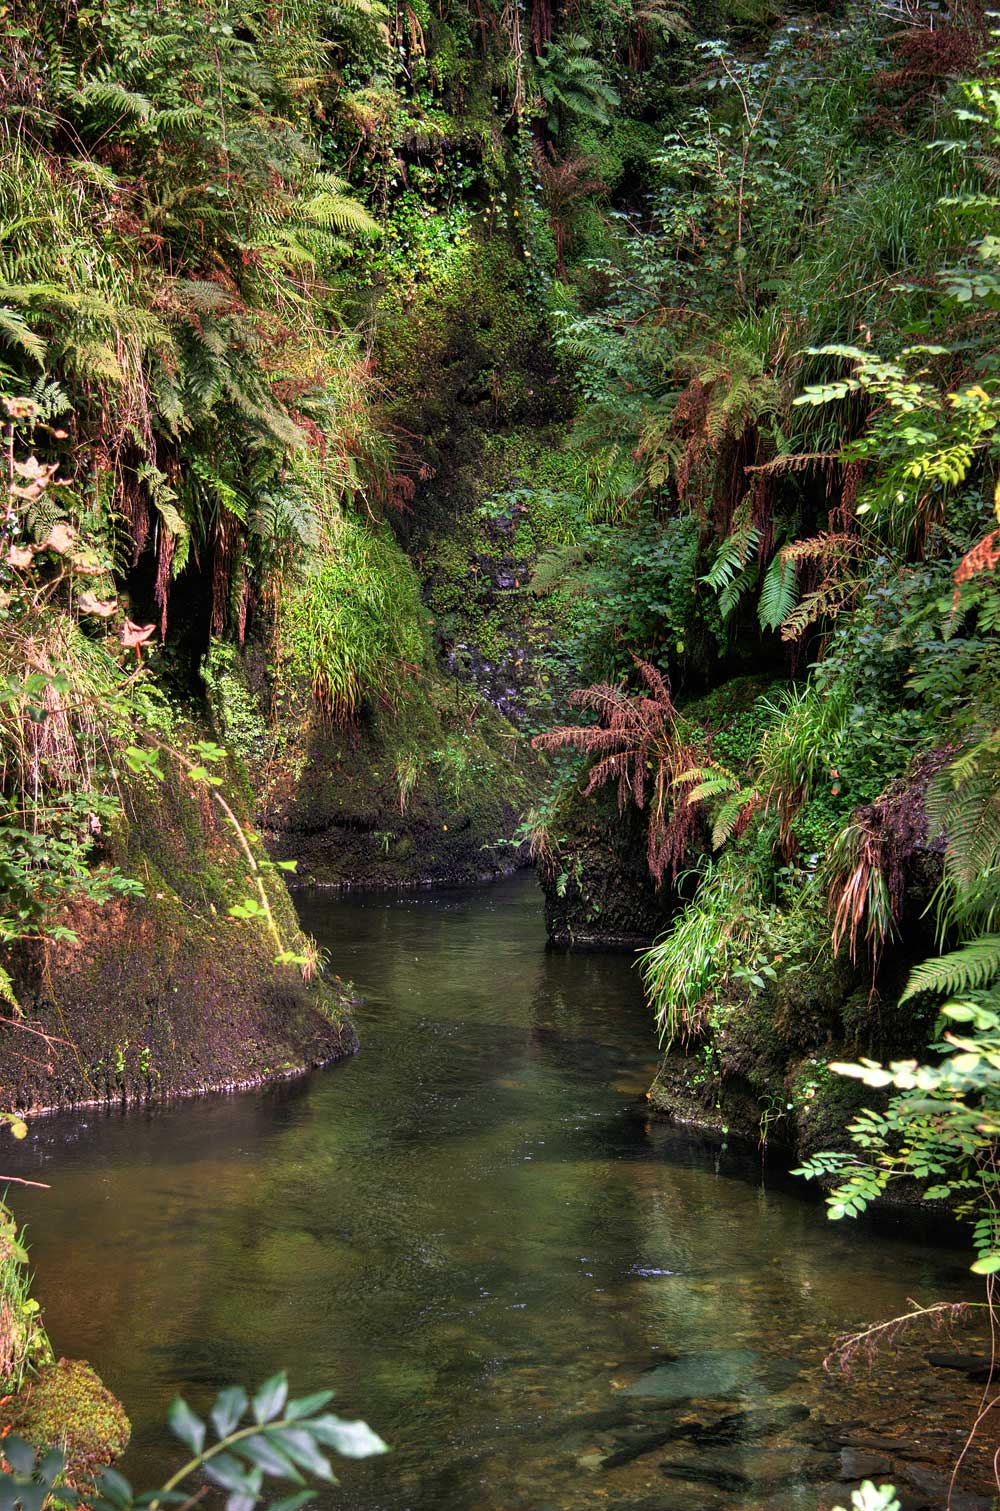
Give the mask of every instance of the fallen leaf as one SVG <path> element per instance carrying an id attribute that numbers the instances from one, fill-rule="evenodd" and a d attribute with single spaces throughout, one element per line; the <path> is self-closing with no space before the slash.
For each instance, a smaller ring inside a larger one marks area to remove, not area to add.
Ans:
<path id="1" fill-rule="evenodd" d="M 60 554 L 65 554 L 73 549 L 77 543 L 77 533 L 72 526 L 62 522 L 57 522 L 52 527 L 43 544 L 46 549 L 50 549 Z"/>
<path id="2" fill-rule="evenodd" d="M 117 600 L 102 601 L 92 592 L 87 591 L 80 594 L 77 600 L 77 605 L 80 613 L 95 615 L 102 618 L 110 618 L 117 610 Z"/>
<path id="3" fill-rule="evenodd" d="M 22 570 L 30 566 L 33 560 L 33 553 L 30 547 L 26 547 L 11 545 L 8 550 L 6 557 L 7 564 L 14 568 Z"/>

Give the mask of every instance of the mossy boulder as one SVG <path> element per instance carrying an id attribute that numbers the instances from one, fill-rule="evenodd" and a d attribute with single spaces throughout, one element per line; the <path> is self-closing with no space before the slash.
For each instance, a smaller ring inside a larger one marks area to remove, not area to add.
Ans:
<path id="1" fill-rule="evenodd" d="M 507 721 L 481 697 L 435 672 L 413 683 L 400 707 L 367 710 L 352 724 L 338 724 L 327 719 L 305 693 L 299 701 L 289 700 L 281 717 L 280 749 L 258 776 L 258 815 L 270 854 L 276 859 L 297 862 L 297 883 L 335 887 L 393 888 L 401 886 L 469 884 L 508 875 L 528 858 L 514 838 L 522 814 L 540 783 L 541 768 L 537 757 Z"/>
<path id="2" fill-rule="evenodd" d="M 551 947 L 559 949 L 632 949 L 649 943 L 665 926 L 667 919 L 662 896 L 648 874 L 643 817 L 629 809 L 619 812 L 612 796 L 604 792 L 595 799 L 584 798 L 579 790 L 572 791 L 550 824 L 558 837 L 556 843 L 538 857 L 538 876 L 544 894 L 546 927 Z"/>
<path id="3" fill-rule="evenodd" d="M 250 1086 L 333 1060 L 357 1048 L 346 1002 L 321 980 L 305 981 L 300 963 L 275 963 L 281 953 L 308 961 L 311 945 L 303 938 L 282 874 L 270 863 L 253 823 L 239 771 L 231 767 L 217 790 L 191 781 L 182 769 L 167 762 L 164 782 L 137 779 L 124 790 L 124 817 L 103 840 L 103 857 L 142 884 L 142 896 L 73 903 L 59 918 L 69 937 L 24 945 L 9 962 L 19 1003 L 44 1039 L 33 1036 L 23 1055 L 6 1057 L 0 1069 L 0 1106 L 30 1109 Z M 229 910 L 249 900 L 259 910 L 241 918 Z"/>
<path id="4" fill-rule="evenodd" d="M 44 1367 L 0 1411 L 0 1425 L 40 1450 L 58 1448 L 66 1455 L 66 1478 L 73 1487 L 83 1487 L 93 1480 L 103 1467 L 111 1464 L 125 1451 L 131 1434 L 130 1424 L 123 1407 L 87 1362 L 64 1359 Z"/>

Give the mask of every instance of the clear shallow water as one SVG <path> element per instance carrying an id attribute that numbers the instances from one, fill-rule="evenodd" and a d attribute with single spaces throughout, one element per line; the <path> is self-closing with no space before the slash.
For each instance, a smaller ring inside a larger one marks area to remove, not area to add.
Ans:
<path id="1" fill-rule="evenodd" d="M 964 1421 L 976 1389 L 904 1364 L 850 1386 L 824 1376 L 819 1362 L 834 1333 L 906 1309 L 906 1302 L 969 1295 L 962 1256 L 830 1223 L 785 1182 L 763 1182 L 756 1157 L 725 1152 L 645 1118 L 643 1092 L 653 1074 L 656 1047 L 635 974 L 624 957 L 546 955 L 538 892 L 530 876 L 480 892 L 367 899 L 303 898 L 304 921 L 366 998 L 358 1016 L 363 1048 L 357 1059 L 267 1093 L 201 1099 L 146 1113 L 85 1113 L 81 1121 L 38 1119 L 8 1170 L 52 1182 L 50 1192 L 15 1192 L 17 1211 L 28 1220 L 38 1293 L 58 1352 L 90 1359 L 127 1405 L 135 1430 L 126 1468 L 144 1487 L 177 1459 L 159 1423 L 176 1390 L 202 1403 L 221 1384 L 255 1381 L 286 1365 L 296 1391 L 335 1386 L 343 1413 L 364 1416 L 395 1448 L 386 1460 L 348 1467 L 329 1504 L 376 1511 L 502 1511 L 607 1505 L 699 1511 L 714 1507 L 816 1506 L 826 1428 L 868 1416 L 888 1432 L 921 1430 L 920 1419 Z M 608 1469 L 600 1460 L 693 1420 L 710 1424 L 739 1411 L 806 1406 L 810 1419 L 796 1428 L 719 1450 L 689 1437 Z"/>

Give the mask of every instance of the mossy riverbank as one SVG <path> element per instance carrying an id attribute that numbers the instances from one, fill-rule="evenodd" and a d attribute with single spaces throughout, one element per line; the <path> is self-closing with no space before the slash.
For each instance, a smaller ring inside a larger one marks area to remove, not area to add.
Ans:
<path id="1" fill-rule="evenodd" d="M 169 762 L 163 781 L 137 777 L 126 786 L 122 815 L 101 838 L 102 857 L 142 884 L 140 894 L 97 903 L 81 898 L 63 909 L 58 937 L 23 943 L 11 958 L 11 976 L 23 1017 L 6 1028 L 7 1051 L 0 1066 L 0 1106 L 30 1110 L 248 1087 L 339 1059 L 358 1047 L 346 994 L 335 978 L 310 972 L 313 948 L 301 933 L 282 874 L 270 861 L 250 818 L 238 770 L 230 766 L 219 788 L 190 782 L 183 768 Z"/>

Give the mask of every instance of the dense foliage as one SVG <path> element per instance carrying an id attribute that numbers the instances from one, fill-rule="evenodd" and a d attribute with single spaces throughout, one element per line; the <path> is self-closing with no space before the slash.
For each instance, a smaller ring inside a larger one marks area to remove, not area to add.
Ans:
<path id="1" fill-rule="evenodd" d="M 221 790 L 230 753 L 271 792 L 309 784 L 308 759 L 337 736 L 384 755 L 393 813 L 362 816 L 387 853 L 421 783 L 463 815 L 500 768 L 477 732 L 488 702 L 550 758 L 551 784 L 527 824 L 541 870 L 569 885 L 573 810 L 613 784 L 620 811 L 638 809 L 665 929 L 641 964 L 663 1039 L 707 1044 L 776 993 L 793 1016 L 815 975 L 848 962 L 865 1000 L 851 1032 L 863 1079 L 898 1096 L 852 1129 L 871 1161 L 844 1176 L 836 1209 L 854 1212 L 900 1173 L 933 1178 L 930 1198 L 968 1201 L 986 1267 L 998 1262 L 990 1192 L 1000 946 L 998 394 L 1000 67 L 985 14 L 969 0 L 945 10 L 868 1 L 781 16 L 760 0 L 720 0 L 697 15 L 668 0 L 407 3 L 105 0 L 72 7 L 16 3 L 0 18 L 8 60 L 0 71 L 0 389 L 6 460 L 0 572 L 0 943 L 65 940 L 71 902 L 136 901 L 142 882 L 110 859 L 104 841 L 169 771 L 222 809 L 250 888 L 229 915 L 268 931 L 277 961 L 313 970 L 276 927 L 259 846 Z M 821 1151 L 814 1174 L 844 1169 Z"/>

